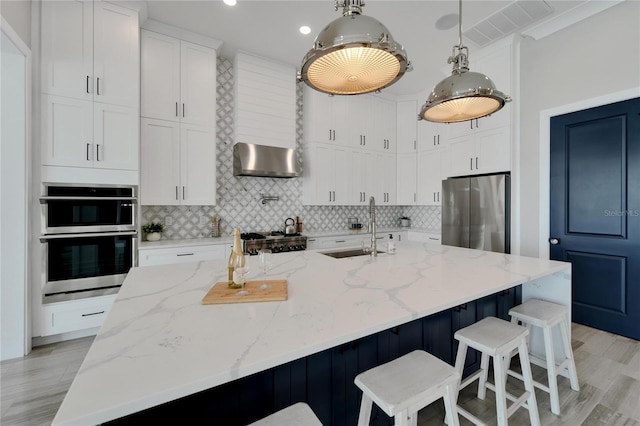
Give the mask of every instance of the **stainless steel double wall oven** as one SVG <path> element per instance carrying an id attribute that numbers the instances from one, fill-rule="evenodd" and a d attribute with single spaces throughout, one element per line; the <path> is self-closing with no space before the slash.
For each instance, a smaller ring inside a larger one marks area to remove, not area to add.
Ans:
<path id="1" fill-rule="evenodd" d="M 89 186 L 45 184 L 40 199 L 42 215 L 41 221 L 43 299 L 45 303 L 117 293 L 130 268 L 136 265 L 137 253 L 137 189 L 132 186 Z"/>

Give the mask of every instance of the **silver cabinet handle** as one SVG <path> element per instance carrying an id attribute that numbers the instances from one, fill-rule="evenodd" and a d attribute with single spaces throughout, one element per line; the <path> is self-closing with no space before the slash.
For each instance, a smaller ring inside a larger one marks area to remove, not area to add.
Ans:
<path id="1" fill-rule="evenodd" d="M 413 197 L 413 201 L 416 202 L 416 197 L 417 197 L 415 192 L 414 191 Z"/>
<path id="2" fill-rule="evenodd" d="M 473 159 L 471 156 L 470 161 L 470 170 L 473 170 Z"/>
<path id="3" fill-rule="evenodd" d="M 478 168 L 478 157 L 476 157 L 476 171 Z"/>
<path id="4" fill-rule="evenodd" d="M 175 189 L 176 193 L 175 191 L 175 199 L 177 200 L 179 199 L 178 192 L 178 186 L 176 186 Z"/>
<path id="5" fill-rule="evenodd" d="M 90 145 L 92 144 L 88 143 L 86 145 L 86 159 L 87 161 L 91 161 L 89 154 L 90 149 Z"/>
<path id="6" fill-rule="evenodd" d="M 100 144 L 97 144 L 96 147 L 96 159 L 97 161 L 101 161 L 100 158 Z"/>
<path id="7" fill-rule="evenodd" d="M 329 191 L 329 200 L 327 201 L 331 202 L 332 201 L 331 198 L 331 191 Z"/>
<path id="8" fill-rule="evenodd" d="M 436 143 L 436 135 L 434 135 L 433 138 L 433 144 L 435 147 Z"/>
<path id="9" fill-rule="evenodd" d="M 363 145 L 367 146 L 366 145 L 366 135 L 363 135 Z"/>
<path id="10" fill-rule="evenodd" d="M 182 199 L 185 200 L 185 186 L 182 186 Z"/>
<path id="11" fill-rule="evenodd" d="M 195 254 L 193 253 L 179 253 L 175 256 L 181 257 L 179 256 L 191 256 Z"/>
<path id="12" fill-rule="evenodd" d="M 176 102 L 175 105 L 175 114 L 177 118 L 179 116 L 178 107 L 178 102 Z"/>
<path id="13" fill-rule="evenodd" d="M 332 191 L 333 195 L 333 201 L 335 202 L 336 201 L 335 192 L 336 191 Z"/>
<path id="14" fill-rule="evenodd" d="M 333 131 L 333 139 L 335 142 L 336 138 L 336 134 L 334 129 Z"/>
<path id="15" fill-rule="evenodd" d="M 343 243 L 347 241 L 345 240 L 337 240 L 334 242 L 339 243 Z"/>
<path id="16" fill-rule="evenodd" d="M 90 77 L 88 74 L 86 77 L 86 93 L 90 93 L 89 89 L 89 85 Z"/>
<path id="17" fill-rule="evenodd" d="M 185 103 L 182 103 L 182 116 L 184 119 L 185 115 Z"/>
<path id="18" fill-rule="evenodd" d="M 418 149 L 417 148 L 417 142 L 418 141 L 414 140 L 414 145 L 413 143 L 414 147 L 414 150 Z"/>
<path id="19" fill-rule="evenodd" d="M 100 78 L 98 76 L 97 81 L 97 87 L 96 94 L 99 95 L 100 95 L 100 85 L 99 87 L 100 82 Z"/>
<path id="20" fill-rule="evenodd" d="M 438 133 L 437 138 L 437 145 L 440 145 L 440 136 Z"/>
<path id="21" fill-rule="evenodd" d="M 103 310 L 101 311 L 91 313 L 83 314 L 80 316 L 84 317 L 96 315 L 99 315 L 105 313 L 105 311 Z"/>
<path id="22" fill-rule="evenodd" d="M 332 140 L 332 131 L 333 130 L 329 129 L 329 140 Z"/>

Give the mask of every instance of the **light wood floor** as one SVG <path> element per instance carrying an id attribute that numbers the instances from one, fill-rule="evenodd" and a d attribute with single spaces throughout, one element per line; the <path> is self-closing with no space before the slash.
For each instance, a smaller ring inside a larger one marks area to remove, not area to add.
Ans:
<path id="1" fill-rule="evenodd" d="M 548 394 L 538 390 L 536 394 L 542 425 L 611 425 L 640 426 L 640 342 L 573 323 L 572 328 L 572 342 L 581 390 L 577 392 L 572 391 L 568 379 L 559 377 L 561 416 L 551 414 Z M 93 339 L 89 337 L 71 341 L 37 347 L 27 357 L 0 362 L 1 400 L 0 425 L 50 425 Z M 495 424 L 495 405 L 493 392 L 488 391 L 485 401 L 476 400 L 473 385 L 463 390 L 459 398 L 459 403 L 490 424 Z M 444 411 L 442 402 L 438 401 L 421 411 L 419 417 L 419 426 L 443 425 Z M 510 419 L 510 423 L 516 425 L 530 424 L 527 411 L 521 408 Z M 546 379 L 546 371 L 533 365 L 534 379 L 544 383 Z M 518 381 L 509 378 L 509 392 L 518 393 L 522 388 Z M 461 417 L 461 425 L 471 424 Z"/>

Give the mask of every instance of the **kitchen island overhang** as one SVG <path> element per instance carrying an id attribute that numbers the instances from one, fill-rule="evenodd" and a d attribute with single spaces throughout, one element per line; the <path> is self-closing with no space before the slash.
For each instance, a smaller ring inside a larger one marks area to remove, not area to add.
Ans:
<path id="1" fill-rule="evenodd" d="M 226 279 L 226 262 L 216 261 L 138 268 L 131 270 L 108 317 L 99 332 L 67 394 L 54 421 L 54 425 L 103 423 L 242 378 L 451 308 L 522 284 L 522 298 L 541 297 L 571 306 L 571 269 L 568 263 L 430 244 L 402 242 L 394 255 L 381 254 L 376 258 L 365 256 L 343 259 L 334 259 L 313 250 L 275 255 L 269 278 L 286 278 L 289 285 L 288 301 L 222 305 L 201 305 L 200 300 L 214 283 Z M 257 260 L 249 257 L 249 268 L 259 272 Z"/>

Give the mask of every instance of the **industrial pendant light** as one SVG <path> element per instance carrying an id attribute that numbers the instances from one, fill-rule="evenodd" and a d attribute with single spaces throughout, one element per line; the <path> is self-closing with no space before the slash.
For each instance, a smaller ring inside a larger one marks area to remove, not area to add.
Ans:
<path id="1" fill-rule="evenodd" d="M 392 84 L 404 75 L 411 67 L 404 48 L 394 40 L 386 27 L 375 19 L 361 14 L 364 0 L 335 0 L 335 10 L 343 7 L 343 16 L 333 21 L 322 30 L 315 39 L 313 48 L 303 58 L 299 79 L 314 89 L 330 94 L 347 95 L 361 94 L 379 90 Z"/>
<path id="2" fill-rule="evenodd" d="M 506 103 L 512 101 L 509 96 L 497 90 L 491 79 L 483 74 L 469 71 L 468 64 L 468 49 L 462 45 L 462 0 L 459 0 L 459 44 L 453 47 L 453 55 L 448 58 L 448 63 L 453 63 L 452 75 L 435 85 L 422 108 L 419 118 L 435 122 L 451 123 L 471 120 L 489 115 L 501 109 Z"/>

